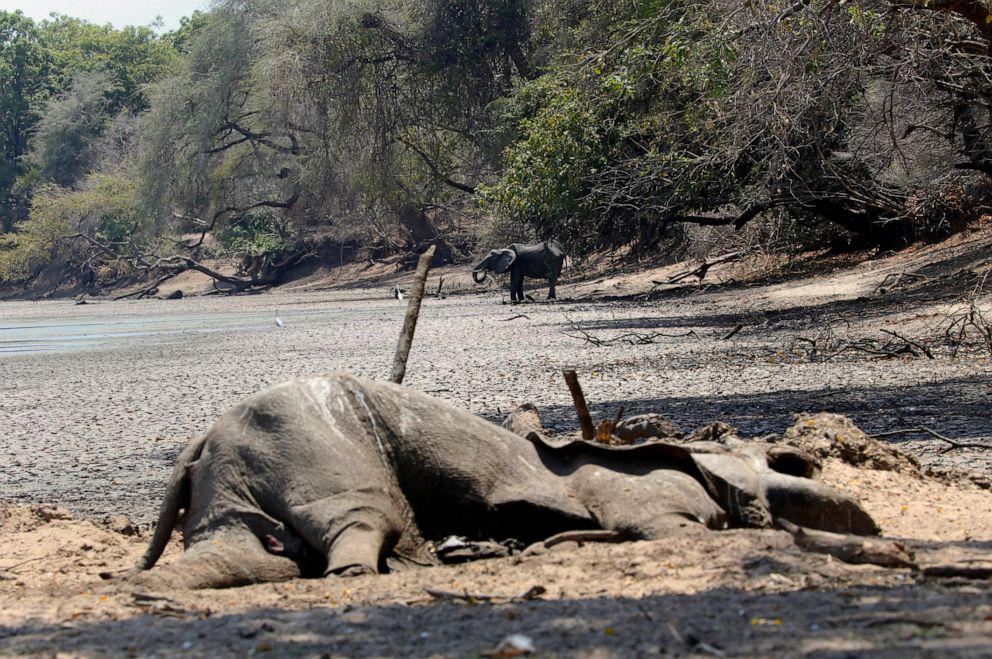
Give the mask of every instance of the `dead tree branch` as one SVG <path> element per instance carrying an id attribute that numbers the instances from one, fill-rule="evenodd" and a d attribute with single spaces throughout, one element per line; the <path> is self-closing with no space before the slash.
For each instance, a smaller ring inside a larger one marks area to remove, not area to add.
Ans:
<path id="1" fill-rule="evenodd" d="M 884 294 L 898 288 L 904 287 L 909 281 L 926 283 L 929 279 L 921 274 L 905 272 L 890 273 L 884 277 L 882 281 L 872 292 L 876 294 L 880 293 Z"/>
<path id="2" fill-rule="evenodd" d="M 148 296 L 155 295 L 159 286 L 166 281 L 178 275 L 182 271 L 175 271 L 163 275 L 150 285 L 140 289 L 113 297 L 112 300 L 116 301 L 135 296 L 139 299 Z"/>
<path id="3" fill-rule="evenodd" d="M 874 439 L 900 435 L 922 433 L 929 434 L 931 437 L 947 443 L 951 445 L 940 452 L 944 453 L 959 449 L 992 449 L 992 443 L 963 442 L 950 438 L 927 427 L 920 426 L 916 427 L 886 431 L 870 435 Z"/>
<path id="4" fill-rule="evenodd" d="M 744 328 L 744 323 L 738 323 L 735 327 L 723 336 L 722 335 L 721 340 L 728 340 L 734 336 Z"/>
<path id="5" fill-rule="evenodd" d="M 606 339 L 597 337 L 583 329 L 579 324 L 566 317 L 566 321 L 570 324 L 569 330 L 563 330 L 562 333 L 571 338 L 580 339 L 597 347 L 608 346 L 619 344 L 634 345 L 644 345 L 653 344 L 657 338 L 679 338 L 691 336 L 699 336 L 692 330 L 682 334 L 670 334 L 659 332 L 644 334 L 636 332 L 628 332 Z"/>
<path id="6" fill-rule="evenodd" d="M 710 268 L 719 264 L 738 260 L 747 255 L 747 251 L 742 250 L 722 255 L 709 260 L 705 260 L 702 264 L 694 268 L 686 270 L 671 277 L 665 283 L 670 284 L 678 282 L 691 276 L 696 276 L 702 282 Z"/>
<path id="7" fill-rule="evenodd" d="M 580 424 L 582 438 L 588 441 L 593 439 L 596 434 L 596 430 L 589 412 L 581 386 L 578 381 L 576 370 L 563 370 L 563 374 L 573 399 L 573 401 Z"/>
<path id="8" fill-rule="evenodd" d="M 917 348 L 922 351 L 925 356 L 929 359 L 934 359 L 934 356 L 929 348 L 921 343 L 912 339 L 910 339 L 892 330 L 882 329 L 881 332 L 885 333 L 905 342 L 907 344 Z"/>
<path id="9" fill-rule="evenodd" d="M 418 264 L 403 326 L 395 355 L 390 381 L 400 385 L 405 375 L 406 365 L 409 355 L 424 293 L 427 275 L 436 249 L 436 245 L 431 245 L 419 258 Z"/>

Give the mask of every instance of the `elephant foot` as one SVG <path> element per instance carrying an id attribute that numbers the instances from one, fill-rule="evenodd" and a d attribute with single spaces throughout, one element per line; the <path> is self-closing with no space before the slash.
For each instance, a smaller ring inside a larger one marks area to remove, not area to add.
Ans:
<path id="1" fill-rule="evenodd" d="M 220 534 L 204 539 L 188 548 L 186 552 L 172 563 L 147 570 L 140 570 L 128 577 L 125 582 L 129 587 L 147 590 L 172 590 L 233 587 L 258 583 L 284 581 L 301 577 L 301 569 L 293 560 L 267 552 L 259 539 L 247 532 Z"/>

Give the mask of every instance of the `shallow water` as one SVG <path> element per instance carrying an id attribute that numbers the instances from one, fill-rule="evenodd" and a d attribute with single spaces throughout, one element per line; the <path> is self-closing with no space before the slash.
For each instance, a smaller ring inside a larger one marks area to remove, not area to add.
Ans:
<path id="1" fill-rule="evenodd" d="M 113 314 L 89 316 L 84 319 L 43 317 L 26 318 L 10 321 L 0 318 L 0 355 L 15 354 L 60 353 L 118 347 L 137 340 L 145 343 L 154 342 L 156 337 L 170 337 L 187 334 L 191 335 L 250 330 L 269 330 L 290 325 L 314 313 L 255 311 L 251 312 L 213 313 L 169 313 L 157 315 L 140 315 L 124 316 Z"/>

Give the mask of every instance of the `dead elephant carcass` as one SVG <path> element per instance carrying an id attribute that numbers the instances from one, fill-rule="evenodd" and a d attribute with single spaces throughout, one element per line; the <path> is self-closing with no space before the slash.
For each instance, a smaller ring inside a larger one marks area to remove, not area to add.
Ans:
<path id="1" fill-rule="evenodd" d="M 629 447 L 606 447 L 578 441 L 555 447 L 532 431 L 527 439 L 428 396 L 397 385 L 365 380 L 342 373 L 294 380 L 265 390 L 230 409 L 201 437 L 185 447 L 171 476 L 153 540 L 138 567 L 144 571 L 155 565 L 183 509 L 182 528 L 187 552 L 174 563 L 133 577 L 140 583 L 164 587 L 221 587 L 314 574 L 356 574 L 436 561 L 427 541 L 450 535 L 535 541 L 565 530 L 608 529 L 631 539 L 660 539 L 689 526 L 766 526 L 777 516 L 803 526 L 847 533 L 874 534 L 878 528 L 854 500 L 809 478 L 801 453 L 771 455 L 761 444 L 740 451 L 709 441 L 691 447 L 659 442 Z"/>

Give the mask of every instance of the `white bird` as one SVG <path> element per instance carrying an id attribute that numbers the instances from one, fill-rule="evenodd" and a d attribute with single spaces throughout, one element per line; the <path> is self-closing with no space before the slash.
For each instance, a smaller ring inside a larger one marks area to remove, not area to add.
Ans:
<path id="1" fill-rule="evenodd" d="M 284 323 L 282 319 L 277 317 L 275 321 L 276 326 L 281 328 L 284 327 Z"/>

